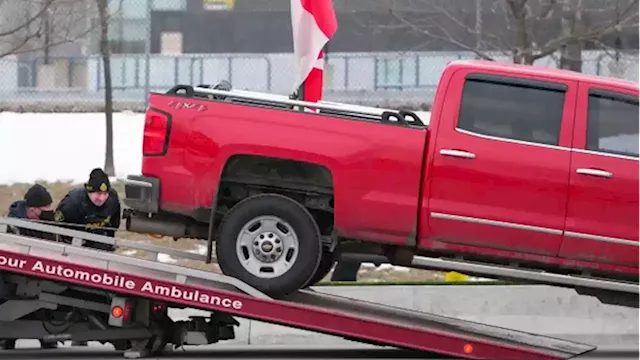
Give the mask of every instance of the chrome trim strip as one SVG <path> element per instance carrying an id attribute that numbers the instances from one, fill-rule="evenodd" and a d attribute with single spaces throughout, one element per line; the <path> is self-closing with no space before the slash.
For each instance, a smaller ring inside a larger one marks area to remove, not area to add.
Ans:
<path id="1" fill-rule="evenodd" d="M 640 158 L 636 157 L 629 156 L 616 154 L 600 152 L 591 150 L 572 148 L 571 150 L 574 152 L 582 153 L 592 155 L 604 156 L 623 159 L 627 160 L 640 161 Z"/>
<path id="2" fill-rule="evenodd" d="M 571 148 L 564 147 L 560 146 L 543 144 L 512 139 L 480 134 L 467 130 L 461 129 L 456 127 L 455 130 L 456 131 L 463 134 L 491 140 L 518 144 L 523 145 L 533 146 L 547 148 L 556 150 L 567 151 L 571 151 Z"/>
<path id="3" fill-rule="evenodd" d="M 540 147 L 558 150 L 563 151 L 568 151 L 601 156 L 624 159 L 629 160 L 640 161 L 640 158 L 636 157 L 622 155 L 583 149 L 572 148 L 568 147 L 551 145 L 537 143 L 518 140 L 499 137 L 487 135 L 480 134 L 467 130 L 462 129 L 457 127 L 453 130 L 463 134 L 480 138 L 504 142 L 530 146 Z"/>
<path id="4" fill-rule="evenodd" d="M 431 212 L 431 217 L 439 219 L 458 221 L 503 227 L 508 228 L 519 229 L 551 234 L 556 235 L 563 235 L 571 237 L 591 240 L 610 243 L 615 243 L 630 246 L 640 247 L 640 242 L 632 240 L 616 238 L 604 236 L 565 231 L 561 230 L 507 222 L 492 220 L 470 217 L 434 212 Z"/>
<path id="5" fill-rule="evenodd" d="M 562 235 L 562 230 L 521 224 L 500 221 L 476 218 L 456 215 L 447 214 L 441 213 L 431 212 L 431 216 L 434 218 L 475 223 L 486 225 L 490 225 L 503 227 L 508 228 L 519 229 L 551 234 L 556 235 Z"/>
<path id="6" fill-rule="evenodd" d="M 622 244 L 623 245 L 640 247 L 640 242 L 631 240 L 610 237 L 598 235 L 587 234 L 567 231 L 565 231 L 564 234 L 571 237 L 592 240 L 602 242 Z"/>

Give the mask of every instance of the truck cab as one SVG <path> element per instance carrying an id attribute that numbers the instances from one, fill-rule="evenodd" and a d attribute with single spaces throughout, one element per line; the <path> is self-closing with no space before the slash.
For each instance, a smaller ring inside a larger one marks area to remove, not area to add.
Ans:
<path id="1" fill-rule="evenodd" d="M 559 261 L 591 261 L 599 263 L 598 268 L 632 267 L 637 273 L 638 254 L 638 84 L 580 74 L 567 71 L 516 65 L 483 63 L 477 67 L 463 63 L 451 65 L 438 90 L 432 114 L 432 139 L 427 158 L 433 159 L 422 187 L 427 188 L 422 198 L 424 212 L 420 246 L 426 248 L 448 248 L 455 252 L 463 250 L 509 257 L 504 251 L 555 258 Z"/>
<path id="2" fill-rule="evenodd" d="M 222 271 L 277 297 L 321 280 L 337 259 L 350 254 L 412 267 L 415 256 L 457 259 L 491 267 L 507 265 L 532 272 L 544 271 L 621 281 L 638 280 L 638 84 L 547 68 L 473 60 L 451 62 L 443 71 L 430 113 L 374 108 L 324 102 L 306 103 L 275 95 L 179 85 L 165 94 L 151 94 L 145 122 L 142 175 L 131 175 L 126 186 L 127 226 L 130 231 L 206 239 L 215 249 Z"/>

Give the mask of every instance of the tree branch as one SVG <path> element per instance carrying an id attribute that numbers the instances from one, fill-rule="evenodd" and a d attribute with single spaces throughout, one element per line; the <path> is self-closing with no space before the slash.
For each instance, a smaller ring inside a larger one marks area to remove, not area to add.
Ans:
<path id="1" fill-rule="evenodd" d="M 15 34 L 23 29 L 27 28 L 37 20 L 41 20 L 44 14 L 50 7 L 54 0 L 44 0 L 44 3 L 36 13 L 35 15 L 29 18 L 24 22 L 14 27 L 0 33 L 0 37 L 5 37 L 10 35 Z M 28 2 L 28 0 L 21 0 L 23 1 Z"/>
<path id="2" fill-rule="evenodd" d="M 431 38 L 451 43 L 465 50 L 470 51 L 474 53 L 483 59 L 493 61 L 493 59 L 482 52 L 478 51 L 474 48 L 466 45 L 454 39 L 442 26 L 436 25 L 446 36 L 440 36 L 434 34 L 428 30 L 417 26 L 411 22 L 400 16 L 393 11 L 393 9 L 390 9 L 390 14 L 399 22 L 407 28 L 411 29 L 416 32 L 421 33 Z"/>
<path id="3" fill-rule="evenodd" d="M 73 43 L 87 36 L 97 28 L 100 24 L 90 25 L 87 19 L 97 17 L 97 10 L 94 2 L 83 0 L 42 0 L 42 5 L 34 16 L 30 15 L 23 21 L 10 29 L 0 32 L 0 58 L 10 55 L 15 55 L 51 49 L 66 44 Z M 45 17 L 49 19 L 49 37 L 47 42 L 43 43 L 35 41 L 43 36 Z M 32 0 L 23 0 L 23 4 Z M 118 10 L 113 16 L 117 16 Z"/>
<path id="4" fill-rule="evenodd" d="M 631 9 L 637 8 L 638 0 L 633 0 L 622 12 L 622 14 L 627 14 L 627 16 L 619 21 L 611 21 L 599 26 L 561 36 L 548 42 L 537 53 L 532 55 L 534 59 L 539 59 L 549 55 L 559 50 L 562 46 L 567 44 L 570 40 L 585 41 L 594 41 L 605 35 L 618 31 L 639 14 L 636 13 L 628 14 Z M 638 26 L 637 24 L 633 24 L 630 26 Z"/>

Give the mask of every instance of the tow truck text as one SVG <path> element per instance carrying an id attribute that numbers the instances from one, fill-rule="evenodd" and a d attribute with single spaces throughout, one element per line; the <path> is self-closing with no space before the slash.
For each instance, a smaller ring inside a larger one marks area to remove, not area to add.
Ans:
<path id="1" fill-rule="evenodd" d="M 71 279 L 93 284 L 103 288 L 105 286 L 125 289 L 141 293 L 145 293 L 208 305 L 239 310 L 243 307 L 243 302 L 239 300 L 235 300 L 222 296 L 216 295 L 203 291 L 186 288 L 182 289 L 178 286 L 159 285 L 152 281 L 137 281 L 125 275 L 111 274 L 102 271 L 82 270 L 58 264 L 52 264 L 38 260 L 27 260 L 4 255 L 0 255 L 0 268 L 15 269 L 25 270 L 24 272 L 45 274 L 59 278 L 60 280 Z"/>

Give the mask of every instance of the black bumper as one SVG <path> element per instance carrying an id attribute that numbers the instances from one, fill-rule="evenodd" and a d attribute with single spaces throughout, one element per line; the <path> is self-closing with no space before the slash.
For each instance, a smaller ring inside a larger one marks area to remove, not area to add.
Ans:
<path id="1" fill-rule="evenodd" d="M 125 197 L 123 200 L 124 204 L 126 205 L 136 212 L 149 213 L 158 213 L 160 208 L 159 204 L 160 194 L 160 182 L 158 178 L 134 175 L 128 175 L 125 184 Z"/>

